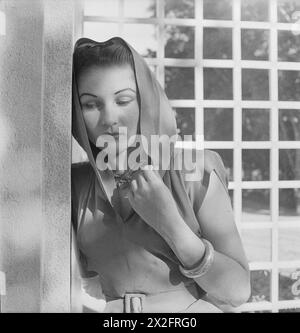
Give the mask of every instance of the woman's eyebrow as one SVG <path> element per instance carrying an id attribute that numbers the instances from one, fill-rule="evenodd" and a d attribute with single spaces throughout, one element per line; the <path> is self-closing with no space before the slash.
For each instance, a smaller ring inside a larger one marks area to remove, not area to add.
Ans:
<path id="1" fill-rule="evenodd" d="M 88 96 L 97 97 L 95 98 L 99 97 L 95 95 L 90 93 L 82 93 L 79 98 L 80 98 L 85 95 L 90 95 Z"/>
<path id="2" fill-rule="evenodd" d="M 131 88 L 123 88 L 125 89 L 120 89 L 122 90 L 117 91 L 114 93 L 115 95 L 119 93 L 127 90 L 130 90 L 135 93 L 137 92 L 133 89 Z M 91 96 L 96 98 L 99 96 L 89 93 L 82 93 L 79 98 L 80 98 L 85 95 Z"/>
<path id="3" fill-rule="evenodd" d="M 131 88 L 125 88 L 123 89 L 122 89 L 118 91 L 117 91 L 114 93 L 115 95 L 126 90 L 130 90 L 135 93 L 137 92 L 133 89 Z"/>

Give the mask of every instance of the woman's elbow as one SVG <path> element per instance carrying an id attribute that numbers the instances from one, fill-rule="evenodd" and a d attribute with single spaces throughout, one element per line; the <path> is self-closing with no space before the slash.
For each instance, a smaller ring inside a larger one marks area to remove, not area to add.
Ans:
<path id="1" fill-rule="evenodd" d="M 251 292 L 250 288 L 246 287 L 245 287 L 238 292 L 236 294 L 234 297 L 232 297 L 230 304 L 231 305 L 234 307 L 238 307 L 242 305 L 248 301 L 250 297 L 251 293 Z"/>
<path id="2" fill-rule="evenodd" d="M 238 307 L 245 303 L 249 300 L 251 293 L 251 287 L 250 280 L 250 276 L 246 276 L 248 277 L 242 282 L 238 285 L 235 286 L 229 302 L 231 306 L 236 307 Z"/>

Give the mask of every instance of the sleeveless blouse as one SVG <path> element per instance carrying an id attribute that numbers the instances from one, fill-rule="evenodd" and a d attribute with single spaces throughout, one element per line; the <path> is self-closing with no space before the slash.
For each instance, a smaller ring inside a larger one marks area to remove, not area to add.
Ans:
<path id="1" fill-rule="evenodd" d="M 95 195 L 98 184 L 92 166 L 87 162 L 72 165 L 72 223 L 75 231 L 78 249 L 78 255 L 81 273 L 82 277 L 89 277 L 98 274 L 103 292 L 109 298 L 123 297 L 126 292 L 142 292 L 148 294 L 153 294 L 174 289 L 181 289 L 185 286 L 196 283 L 195 281 L 182 275 L 178 266 L 180 262 L 165 240 L 136 213 L 132 211 L 124 220 L 111 207 L 107 201 Z M 215 172 L 228 193 L 228 180 L 225 168 L 220 157 L 216 152 L 209 150 L 204 150 L 202 176 L 200 181 L 187 181 L 184 176 L 185 170 L 177 170 L 180 176 L 176 178 L 179 183 L 169 182 L 169 170 L 165 172 L 163 180 L 170 190 L 180 212 L 187 208 L 193 210 L 196 217 L 209 186 L 210 172 Z M 189 225 L 201 238 L 201 221 L 197 221 L 197 225 Z M 181 207 L 183 196 L 189 197 L 185 204 L 190 207 Z M 199 293 L 198 298 L 204 296 L 205 292 L 197 285 Z"/>

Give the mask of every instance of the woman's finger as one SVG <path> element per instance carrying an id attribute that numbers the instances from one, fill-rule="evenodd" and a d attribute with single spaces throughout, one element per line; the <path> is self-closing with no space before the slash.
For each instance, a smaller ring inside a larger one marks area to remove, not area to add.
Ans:
<path id="1" fill-rule="evenodd" d="M 153 171 L 153 166 L 151 165 L 147 165 L 141 168 L 143 175 L 147 182 L 151 182 L 151 181 L 155 180 L 155 175 Z"/>
<path id="2" fill-rule="evenodd" d="M 146 167 L 141 170 L 143 170 L 143 174 L 146 180 L 149 181 L 154 181 L 158 179 L 156 178 L 160 178 L 160 175 L 158 170 L 156 170 L 154 169 L 156 168 L 151 165 L 147 165 Z"/>
<path id="3" fill-rule="evenodd" d="M 157 165 L 158 166 L 153 166 L 152 170 L 155 176 L 158 176 L 156 177 L 161 178 L 159 172 L 159 166 Z"/>
<path id="4" fill-rule="evenodd" d="M 133 179 L 130 184 L 131 191 L 134 193 L 137 191 L 138 187 L 138 185 L 136 179 Z"/>
<path id="5" fill-rule="evenodd" d="M 146 180 L 143 175 L 142 173 L 139 173 L 136 178 L 138 188 L 144 188 L 146 184 Z"/>

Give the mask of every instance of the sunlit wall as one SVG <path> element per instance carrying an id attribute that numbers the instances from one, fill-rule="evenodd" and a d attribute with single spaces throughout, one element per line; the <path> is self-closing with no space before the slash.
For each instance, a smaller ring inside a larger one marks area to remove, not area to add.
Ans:
<path id="1" fill-rule="evenodd" d="M 73 0 L 49 0 L 45 1 L 25 0 L 8 0 L 3 2 L 6 19 L 6 34 L 0 37 L 0 264 L 0 270 L 5 272 L 7 285 L 6 296 L 2 298 L 2 312 L 70 312 L 70 175 L 71 153 L 71 56 L 73 39 Z"/>

